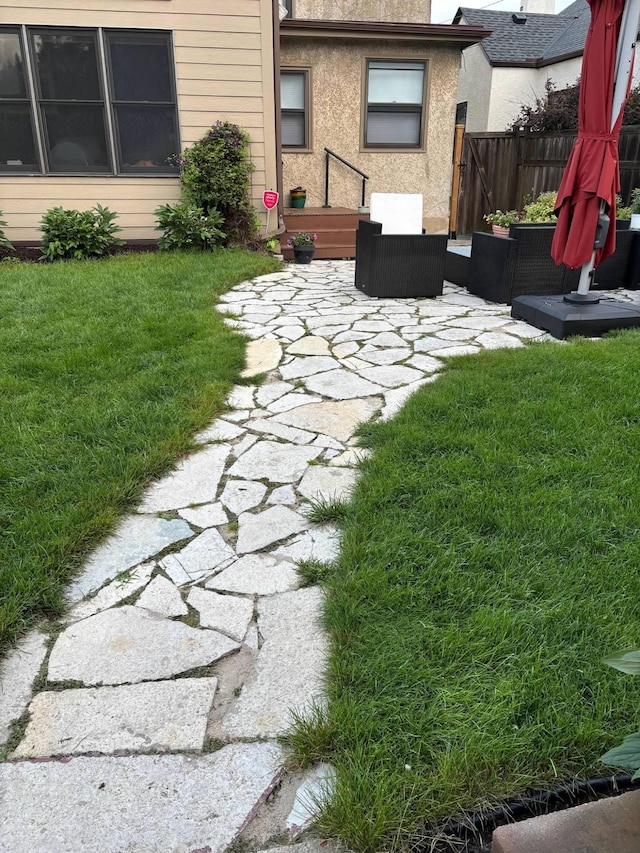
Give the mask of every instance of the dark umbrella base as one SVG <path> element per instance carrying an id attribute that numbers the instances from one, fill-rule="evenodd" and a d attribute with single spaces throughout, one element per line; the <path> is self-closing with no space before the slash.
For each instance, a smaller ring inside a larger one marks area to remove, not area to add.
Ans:
<path id="1" fill-rule="evenodd" d="M 561 294 L 556 296 L 520 296 L 513 300 L 511 315 L 514 319 L 520 319 L 548 332 L 556 338 L 563 339 L 572 335 L 595 336 L 614 329 L 640 327 L 640 306 L 607 298 L 601 298 L 599 303 L 578 305 L 567 302 Z"/>

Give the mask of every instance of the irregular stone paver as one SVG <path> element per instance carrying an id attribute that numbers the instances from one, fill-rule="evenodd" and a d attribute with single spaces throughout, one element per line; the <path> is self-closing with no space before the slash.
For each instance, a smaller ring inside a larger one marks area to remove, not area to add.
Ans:
<path id="1" fill-rule="evenodd" d="M 143 500 L 140 508 L 142 512 L 158 512 L 211 502 L 215 499 L 217 488 L 229 451 L 229 445 L 223 444 L 209 447 L 197 453 L 180 463 L 174 472 L 150 488 Z"/>
<path id="2" fill-rule="evenodd" d="M 216 529 L 212 528 L 203 532 L 178 553 L 168 555 L 160 562 L 160 566 L 168 571 L 174 568 L 184 570 L 191 580 L 196 580 L 217 568 L 225 565 L 235 557 L 235 553 Z"/>
<path id="3" fill-rule="evenodd" d="M 0 791 L 2 802 L 2 845 L 12 853 L 31 853 L 44 850 L 59 853 L 156 853 L 163 851 L 195 851 L 209 849 L 210 853 L 222 853 L 235 838 L 255 808 L 272 790 L 279 778 L 283 755 L 279 747 L 271 743 L 231 744 L 210 756 L 149 756 L 88 758 L 80 757 L 68 761 L 39 763 L 21 762 L 0 764 Z"/>
<path id="4" fill-rule="evenodd" d="M 310 356 L 305 358 L 295 359 L 288 364 L 283 364 L 280 369 L 280 373 L 285 380 L 296 379 L 317 374 L 321 372 L 328 371 L 338 367 L 339 363 L 334 358 L 327 356 Z"/>
<path id="5" fill-rule="evenodd" d="M 324 562 L 331 562 L 338 556 L 340 541 L 340 532 L 334 525 L 315 526 L 288 544 L 279 547 L 273 552 L 275 556 L 284 557 L 295 562 L 310 560 Z"/>
<path id="6" fill-rule="evenodd" d="M 233 514 L 238 515 L 260 504 L 263 498 L 267 488 L 264 484 L 257 482 L 238 480 L 229 480 L 226 485 L 221 497 L 221 501 Z"/>
<path id="7" fill-rule="evenodd" d="M 294 804 L 286 822 L 286 826 L 290 835 L 296 835 L 308 829 L 317 816 L 320 805 L 330 799 L 335 785 L 336 775 L 334 768 L 330 764 L 321 763 L 308 774 L 296 793 Z"/>
<path id="8" fill-rule="evenodd" d="M 151 561 L 124 572 L 121 577 L 116 579 L 99 590 L 96 595 L 81 601 L 69 609 L 62 619 L 63 623 L 78 621 L 110 608 L 142 589 L 149 581 L 156 564 Z"/>
<path id="9" fill-rule="evenodd" d="M 421 372 L 413 368 L 402 366 L 392 366 L 384 366 L 370 367 L 360 370 L 359 373 L 367 379 L 380 385 L 393 388 L 411 383 L 417 381 L 422 378 Z"/>
<path id="10" fill-rule="evenodd" d="M 275 420 L 291 426 L 333 437 L 341 441 L 345 441 L 351 438 L 358 424 L 369 420 L 380 407 L 379 401 L 374 398 L 349 400 L 337 402 L 328 402 L 305 405 L 276 416 Z"/>
<path id="11" fill-rule="evenodd" d="M 49 660 L 48 677 L 50 681 L 75 680 L 87 685 L 102 684 L 108 685 L 165 679 L 198 667 L 207 665 L 237 649 L 237 643 L 214 631 L 195 629 L 137 607 L 122 606 L 97 614 L 67 628 L 56 641 Z"/>
<path id="12" fill-rule="evenodd" d="M 71 586 L 67 592 L 67 600 L 71 602 L 79 601 L 84 596 L 100 587 L 119 573 L 132 568 L 147 559 L 177 542 L 192 537 L 194 533 L 186 522 L 181 520 L 167 520 L 150 516 L 141 516 L 133 515 L 125 518 L 113 534 L 100 545 L 88 560 L 81 575 Z"/>
<path id="13" fill-rule="evenodd" d="M 164 577 L 157 575 L 142 593 L 136 602 L 136 606 L 149 610 L 167 617 L 177 617 L 187 615 L 189 611 L 183 600 L 177 587 Z"/>
<path id="14" fill-rule="evenodd" d="M 278 342 L 273 339 L 265 338 L 260 340 L 252 341 L 248 344 L 246 354 L 247 367 L 243 371 L 241 375 L 244 377 L 250 377 L 261 373 L 265 373 L 277 367 L 282 357 L 282 348 Z"/>
<path id="15" fill-rule="evenodd" d="M 273 490 L 267 501 L 268 504 L 294 505 L 296 502 L 296 496 L 292 486 L 282 486 Z"/>
<path id="16" fill-rule="evenodd" d="M 245 685 L 222 723 L 223 732 L 230 738 L 275 737 L 284 734 L 291 724 L 291 709 L 303 713 L 309 710 L 313 703 L 322 701 L 327 644 L 320 626 L 320 613 L 323 597 L 318 588 L 308 588 L 261 599 L 259 606 L 258 627 L 265 641 L 258 657 L 255 680 Z"/>
<path id="17" fill-rule="evenodd" d="M 330 355 L 329 344 L 324 338 L 315 336 L 307 336 L 300 339 L 286 348 L 287 354 L 308 355 Z"/>
<path id="18" fill-rule="evenodd" d="M 205 528 L 222 525 L 228 523 L 228 518 L 220 502 L 191 509 L 184 509 L 179 511 L 179 515 L 196 527 Z"/>
<path id="19" fill-rule="evenodd" d="M 253 603 L 250 599 L 227 595 L 220 595 L 214 592 L 209 592 L 198 587 L 192 587 L 187 600 L 189 605 L 199 612 L 201 627 L 213 628 L 226 634 L 238 642 L 242 642 L 253 617 Z"/>
<path id="20" fill-rule="evenodd" d="M 6 742 L 10 735 L 10 728 L 12 721 L 20 717 L 28 706 L 31 696 L 32 683 L 38 674 L 46 654 L 46 635 L 37 630 L 31 630 L 21 641 L 15 649 L 10 650 L 6 656 L 0 663 L 0 746 Z"/>
<path id="21" fill-rule="evenodd" d="M 243 554 L 257 551 L 303 530 L 309 526 L 309 521 L 297 513 L 283 506 L 274 506 L 258 514 L 243 513 L 239 518 L 239 530 L 236 550 L 238 554 Z"/>
<path id="22" fill-rule="evenodd" d="M 341 400 L 366 397 L 382 393 L 382 387 L 345 369 L 336 369 L 310 377 L 305 384 L 314 392 L 334 399 Z"/>
<path id="23" fill-rule="evenodd" d="M 206 583 L 206 587 L 210 589 L 263 596 L 279 593 L 295 589 L 299 586 L 299 577 L 295 566 L 292 562 L 283 559 L 279 560 L 267 554 L 252 554 L 243 557 L 217 575 Z"/>
<path id="24" fill-rule="evenodd" d="M 313 448 L 306 446 L 292 446 L 270 441 L 259 441 L 242 456 L 229 470 L 229 475 L 234 476 L 259 479 L 267 479 L 275 483 L 288 483 L 297 481 L 302 477 L 310 461 L 317 458 L 321 452 L 321 448 Z"/>
<path id="25" fill-rule="evenodd" d="M 216 678 L 185 679 L 152 683 L 38 693 L 29 707 L 30 718 L 24 738 L 12 757 L 27 758 L 97 752 L 107 754 L 119 751 L 158 751 L 197 750 L 202 748 L 206 732 L 207 722 L 217 685 Z"/>
<path id="26" fill-rule="evenodd" d="M 245 432 L 245 429 L 234 424 L 218 418 L 210 427 L 196 434 L 195 439 L 197 443 L 205 443 L 217 441 L 228 441 L 237 438 Z"/>
<path id="27" fill-rule="evenodd" d="M 299 493 L 312 500 L 323 501 L 330 503 L 347 500 L 352 490 L 357 477 L 357 472 L 351 469 L 346 468 L 319 466 L 311 466 L 304 475 L 298 487 Z"/>

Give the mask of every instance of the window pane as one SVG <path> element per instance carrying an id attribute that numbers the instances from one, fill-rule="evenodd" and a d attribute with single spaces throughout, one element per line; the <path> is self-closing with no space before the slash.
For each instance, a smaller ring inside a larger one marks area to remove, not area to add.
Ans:
<path id="1" fill-rule="evenodd" d="M 171 82 L 170 57 L 167 38 L 163 35 L 139 35 L 118 34 L 109 36 L 109 44 L 114 100 L 135 101 L 159 101 L 169 102 L 173 101 Z"/>
<path id="2" fill-rule="evenodd" d="M 37 66 L 37 74 L 42 98 L 56 100 L 101 100 L 101 96 L 98 73 L 95 38 L 93 34 L 47 33 L 41 33 L 33 35 L 33 40 Z"/>
<path id="3" fill-rule="evenodd" d="M 30 106 L 26 104 L 0 104 L 0 168 L 19 170 L 39 170 L 39 166 L 37 165 L 30 110 Z"/>
<path id="4" fill-rule="evenodd" d="M 305 110 L 305 75 L 303 71 L 299 73 L 285 73 L 281 74 L 281 105 L 282 109 L 290 109 Z"/>
<path id="5" fill-rule="evenodd" d="M 369 68 L 369 79 L 368 98 L 370 104 L 422 104 L 424 89 L 424 63 L 375 63 L 371 62 Z"/>
<path id="6" fill-rule="evenodd" d="M 376 111 L 368 113 L 367 134 L 367 144 L 410 145 L 416 147 L 420 145 L 421 112 L 404 113 L 400 112 L 380 112 Z"/>
<path id="7" fill-rule="evenodd" d="M 18 33 L 0 32 L 0 97 L 19 98 L 26 97 L 26 91 L 24 69 L 22 58 L 22 51 Z"/>
<path id="8" fill-rule="evenodd" d="M 305 136 L 305 118 L 303 113 L 286 113 L 282 115 L 282 146 L 288 146 L 305 147 L 306 143 Z"/>
<path id="9" fill-rule="evenodd" d="M 167 162 L 167 158 L 179 153 L 175 111 L 173 107 L 129 105 L 117 105 L 115 109 L 119 138 L 121 162 L 121 167 L 137 167 L 141 168 L 160 167 L 167 171 L 171 171 L 177 167 Z"/>
<path id="10" fill-rule="evenodd" d="M 42 111 L 49 147 L 49 159 L 52 171 L 109 171 L 105 134 L 103 108 L 99 106 L 79 105 L 44 105 Z"/>

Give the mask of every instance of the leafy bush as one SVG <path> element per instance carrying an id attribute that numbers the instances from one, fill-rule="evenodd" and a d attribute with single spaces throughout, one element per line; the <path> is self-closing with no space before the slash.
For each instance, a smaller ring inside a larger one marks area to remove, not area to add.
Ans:
<path id="1" fill-rule="evenodd" d="M 13 246 L 9 240 L 5 236 L 3 228 L 7 226 L 7 222 L 2 219 L 2 211 L 0 211 L 0 248 L 13 249 Z"/>
<path id="2" fill-rule="evenodd" d="M 580 77 L 575 84 L 558 90 L 555 83 L 548 78 L 545 84 L 545 91 L 543 96 L 535 99 L 534 104 L 521 106 L 520 112 L 512 124 L 508 126 L 507 130 L 527 129 L 534 131 L 556 132 L 566 130 L 576 130 L 578 123 L 578 110 Z M 640 123 L 640 86 L 635 86 L 630 92 L 628 101 L 624 113 L 623 124 L 632 125 Z"/>
<path id="3" fill-rule="evenodd" d="M 212 249 L 216 243 L 224 239 L 225 235 L 219 226 L 223 225 L 223 218 L 217 210 L 211 208 L 206 215 L 202 208 L 194 204 L 186 202 L 181 202 L 174 205 L 166 204 L 157 208 L 155 212 L 158 222 L 157 230 L 163 230 L 163 234 L 159 242 L 160 250 L 187 249 L 192 248 L 202 250 Z"/>
<path id="4" fill-rule="evenodd" d="M 631 213 L 636 214 L 640 214 L 640 188 L 634 188 L 631 194 L 631 200 L 630 204 L 631 208 Z"/>
<path id="5" fill-rule="evenodd" d="M 41 220 L 40 229 L 43 235 L 43 259 L 49 260 L 70 259 L 84 259 L 103 255 L 111 247 L 124 242 L 114 236 L 121 228 L 114 223 L 117 214 L 98 204 L 95 208 L 86 211 L 68 210 L 58 207 L 48 210 Z"/>
<path id="6" fill-rule="evenodd" d="M 483 217 L 488 224 L 505 228 L 519 221 L 520 215 L 518 211 L 514 210 L 504 212 L 500 210 L 497 210 L 493 213 L 487 214 Z"/>
<path id="7" fill-rule="evenodd" d="M 249 242 L 257 228 L 256 215 L 250 200 L 250 180 L 254 167 L 249 155 L 249 136 L 244 130 L 232 123 L 218 121 L 203 138 L 182 153 L 180 158 L 181 178 L 184 200 L 202 209 L 207 216 L 215 209 L 222 215 L 226 236 L 231 243 Z"/>
<path id="8" fill-rule="evenodd" d="M 622 197 L 617 193 L 615 198 L 616 202 L 616 218 L 620 220 L 630 219 L 632 211 L 632 206 L 623 206 L 623 202 Z"/>
<path id="9" fill-rule="evenodd" d="M 640 779 L 640 732 L 636 732 L 625 737 L 622 744 L 613 748 L 603 755 L 600 760 L 606 765 L 620 767 L 635 771 L 631 780 Z M 640 649 L 630 651 L 618 652 L 604 658 L 604 663 L 626 674 L 640 675 Z"/>
<path id="10" fill-rule="evenodd" d="M 542 193 L 536 199 L 524 205 L 524 211 L 522 221 L 532 223 L 555 223 L 557 219 L 554 211 L 557 199 L 557 191 L 547 191 Z"/>

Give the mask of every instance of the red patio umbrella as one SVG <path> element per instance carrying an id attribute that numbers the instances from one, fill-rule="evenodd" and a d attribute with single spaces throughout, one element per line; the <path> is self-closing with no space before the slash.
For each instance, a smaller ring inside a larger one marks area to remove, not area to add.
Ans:
<path id="1" fill-rule="evenodd" d="M 615 196 L 620 188 L 618 157 L 618 139 L 625 104 L 614 106 L 614 94 L 620 87 L 619 74 L 626 70 L 621 67 L 618 45 L 625 0 L 587 0 L 591 8 L 591 22 L 585 44 L 581 76 L 578 117 L 578 136 L 564 172 L 558 193 L 556 210 L 558 217 L 551 252 L 554 261 L 573 268 L 597 265 L 615 251 Z M 600 212 L 609 212 L 611 221 L 604 244 L 594 252 L 594 242 Z M 623 96 L 626 102 L 631 78 L 628 74 Z"/>

